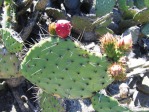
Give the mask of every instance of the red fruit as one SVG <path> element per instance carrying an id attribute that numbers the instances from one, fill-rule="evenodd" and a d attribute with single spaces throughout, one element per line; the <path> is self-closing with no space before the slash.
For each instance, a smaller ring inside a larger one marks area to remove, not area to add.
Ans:
<path id="1" fill-rule="evenodd" d="M 59 37 L 64 38 L 65 38 L 69 35 L 70 35 L 71 30 L 72 26 L 71 27 L 70 21 L 66 20 L 58 20 L 56 23 L 56 33 Z"/>

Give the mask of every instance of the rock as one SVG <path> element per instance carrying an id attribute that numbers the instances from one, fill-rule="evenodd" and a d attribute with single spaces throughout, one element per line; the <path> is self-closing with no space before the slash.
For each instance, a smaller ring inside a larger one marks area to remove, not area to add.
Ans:
<path id="1" fill-rule="evenodd" d="M 80 4 L 80 0 L 64 0 L 64 3 L 65 7 L 71 10 L 77 10 L 75 9 L 79 8 Z"/>
<path id="2" fill-rule="evenodd" d="M 149 95 L 149 77 L 147 76 L 145 76 L 142 81 L 142 84 L 140 83 L 137 84 L 137 87 L 138 91 L 142 92 L 148 95 Z"/>
<path id="3" fill-rule="evenodd" d="M 111 96 L 118 94 L 119 92 L 119 87 L 120 83 L 119 82 L 115 82 L 111 84 L 106 88 L 106 90 L 108 95 L 113 95 Z"/>
<path id="4" fill-rule="evenodd" d="M 119 90 L 119 94 L 121 98 L 127 98 L 129 93 L 129 87 L 126 83 L 122 83 L 121 85 L 120 83 Z"/>
<path id="5" fill-rule="evenodd" d="M 94 110 L 91 104 L 91 103 L 90 99 L 76 100 L 65 99 L 65 101 L 64 101 L 66 105 L 66 112 L 94 112 Z"/>
<path id="6" fill-rule="evenodd" d="M 1 81 L 0 79 L 0 91 L 6 88 L 6 82 L 5 81 Z"/>
<path id="7" fill-rule="evenodd" d="M 144 38 L 142 39 L 144 43 L 145 48 L 146 46 L 149 51 L 149 38 Z"/>
<path id="8" fill-rule="evenodd" d="M 113 11 L 113 19 L 114 23 L 119 24 L 122 19 L 122 15 L 120 11 L 116 8 L 114 8 Z"/>
<path id="9" fill-rule="evenodd" d="M 137 58 L 139 59 L 135 58 L 129 58 L 128 56 L 129 61 L 127 63 L 129 69 L 132 69 L 137 68 L 144 65 L 146 63 L 146 59 L 142 58 Z"/>
<path id="10" fill-rule="evenodd" d="M 134 75 L 136 76 L 130 77 L 127 79 L 127 83 L 130 89 L 132 89 L 136 88 L 136 83 L 139 82 L 141 83 L 142 81 L 142 77 L 138 75 Z"/>
<path id="11" fill-rule="evenodd" d="M 130 35 L 132 37 L 133 43 L 133 44 L 137 44 L 139 33 L 140 35 L 140 28 L 138 26 L 135 26 L 131 27 L 123 33 L 121 37 L 124 38 L 126 38 L 124 37 Z"/>
<path id="12" fill-rule="evenodd" d="M 140 107 L 149 107 L 149 95 L 143 93 L 138 91 L 136 91 L 133 95 L 133 97 L 134 105 Z"/>

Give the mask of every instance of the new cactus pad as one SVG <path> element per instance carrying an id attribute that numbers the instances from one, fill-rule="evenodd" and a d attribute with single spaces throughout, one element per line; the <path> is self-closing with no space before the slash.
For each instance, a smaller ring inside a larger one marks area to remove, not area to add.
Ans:
<path id="1" fill-rule="evenodd" d="M 0 31 L 0 35 L 2 36 L 2 40 L 4 44 L 4 45 L 9 52 L 14 53 L 21 51 L 23 47 L 23 42 L 21 38 L 18 33 L 11 29 L 5 28 L 1 28 Z"/>
<path id="2" fill-rule="evenodd" d="M 64 107 L 62 105 L 62 101 L 53 96 L 48 94 L 45 92 L 44 92 L 39 96 L 40 98 L 40 107 L 42 112 L 65 112 L 64 109 Z"/>
<path id="3" fill-rule="evenodd" d="M 40 42 L 36 44 L 29 50 L 21 64 L 21 70 L 23 75 L 30 81 L 37 85 L 48 93 L 51 94 L 57 94 L 61 96 L 61 97 L 74 98 L 85 98 L 93 96 L 93 92 L 97 91 L 105 87 L 113 81 L 108 77 L 108 76 L 106 72 L 107 70 L 108 63 L 105 58 L 106 57 L 98 57 L 84 49 L 75 44 L 76 43 L 69 39 L 62 39 L 57 37 L 49 38 L 40 41 Z"/>
<path id="4" fill-rule="evenodd" d="M 5 48 L 1 47 L 0 50 L 0 78 L 5 78 L 3 79 L 8 78 L 15 77 L 19 76 L 18 77 L 20 76 L 19 71 L 19 65 L 20 63 L 17 57 L 15 57 L 17 56 L 8 52 L 7 51 Z"/>
<path id="5" fill-rule="evenodd" d="M 119 105 L 117 100 L 111 97 L 107 96 L 106 96 L 102 94 L 97 93 L 96 95 L 92 97 L 91 102 L 92 100 L 92 104 L 96 112 L 130 112 L 128 109 L 120 106 Z"/>

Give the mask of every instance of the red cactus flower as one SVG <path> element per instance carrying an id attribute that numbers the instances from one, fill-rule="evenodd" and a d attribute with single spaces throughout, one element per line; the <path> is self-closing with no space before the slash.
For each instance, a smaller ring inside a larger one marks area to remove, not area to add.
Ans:
<path id="1" fill-rule="evenodd" d="M 124 80 L 126 78 L 125 71 L 124 67 L 121 65 L 117 63 L 115 63 L 109 67 L 108 72 L 108 73 L 113 79 L 118 80 Z"/>
<path id="2" fill-rule="evenodd" d="M 133 44 L 132 39 L 133 38 L 129 35 L 125 37 L 118 40 L 118 48 L 122 49 L 123 50 L 128 50 L 132 48 L 132 42 Z"/>

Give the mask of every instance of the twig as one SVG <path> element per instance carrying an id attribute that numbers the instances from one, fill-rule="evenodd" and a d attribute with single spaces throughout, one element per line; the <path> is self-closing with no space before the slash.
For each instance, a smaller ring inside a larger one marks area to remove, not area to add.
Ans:
<path id="1" fill-rule="evenodd" d="M 20 35 L 21 36 L 23 41 L 25 41 L 27 39 L 31 32 L 33 28 L 36 23 L 37 18 L 39 13 L 39 11 L 35 11 L 33 14 L 31 19 L 29 20 L 27 25 L 23 30 Z"/>

